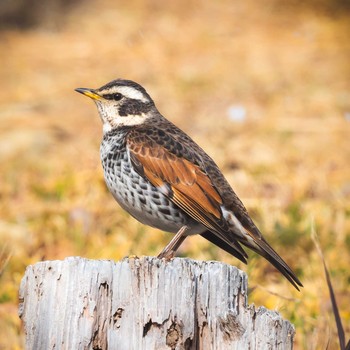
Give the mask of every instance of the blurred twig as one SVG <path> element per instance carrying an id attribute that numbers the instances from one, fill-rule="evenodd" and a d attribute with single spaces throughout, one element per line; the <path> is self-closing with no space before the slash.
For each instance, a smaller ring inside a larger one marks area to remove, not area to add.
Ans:
<path id="1" fill-rule="evenodd" d="M 314 223 L 312 220 L 311 231 L 311 237 L 314 243 L 318 253 L 321 257 L 325 273 L 328 288 L 331 300 L 332 306 L 337 328 L 340 347 L 341 350 L 350 350 L 350 339 L 345 347 L 345 335 L 344 330 L 340 316 L 332 284 L 327 266 L 325 260 L 318 238 L 314 225 Z"/>
<path id="2" fill-rule="evenodd" d="M 4 245 L 1 250 L 0 255 L 0 277 L 2 276 L 3 272 L 5 269 L 8 263 L 12 256 L 12 252 L 6 252 L 7 249 L 6 245 Z"/>

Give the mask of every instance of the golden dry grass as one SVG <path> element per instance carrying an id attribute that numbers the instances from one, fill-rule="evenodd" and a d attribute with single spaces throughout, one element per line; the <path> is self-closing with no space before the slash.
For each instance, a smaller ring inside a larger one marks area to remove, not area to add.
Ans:
<path id="1" fill-rule="evenodd" d="M 139 224 L 120 209 L 106 190 L 99 161 L 100 124 L 95 107 L 72 90 L 77 87 L 97 87 L 117 77 L 132 79 L 142 84 L 154 98 L 161 112 L 187 132 L 215 159 L 269 241 L 297 272 L 306 287 L 298 294 L 272 267 L 253 254 L 247 267 L 198 237 L 192 237 L 185 242 L 180 254 L 197 259 L 216 259 L 236 265 L 248 273 L 251 292 L 248 301 L 277 310 L 294 323 L 297 331 L 295 349 L 337 348 L 338 340 L 322 266 L 311 239 L 311 227 L 315 225 L 331 274 L 347 337 L 350 337 L 349 274 L 350 254 L 350 78 L 350 24 L 348 12 L 311 5 L 281 5 L 271 0 L 238 2 L 225 0 L 216 2 L 178 1 L 167 4 L 161 1 L 118 1 L 97 0 L 83 3 L 66 16 L 60 28 L 23 31 L 9 30 L 0 33 L 1 64 L 0 69 L 0 167 L 0 349 L 21 349 L 23 338 L 17 312 L 17 291 L 26 266 L 45 259 L 62 259 L 67 256 L 78 255 L 90 258 L 118 259 L 129 254 L 156 255 L 169 239 L 169 235 Z M 227 111 L 231 105 L 244 105 L 247 118 L 241 123 L 228 120 Z"/>

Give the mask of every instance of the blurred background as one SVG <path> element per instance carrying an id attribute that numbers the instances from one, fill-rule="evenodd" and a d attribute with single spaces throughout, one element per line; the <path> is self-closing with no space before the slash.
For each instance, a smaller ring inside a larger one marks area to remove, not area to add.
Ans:
<path id="1" fill-rule="evenodd" d="M 214 158 L 270 243 L 298 274 L 305 287 L 299 293 L 264 260 L 251 253 L 248 267 L 199 237 L 191 237 L 184 244 L 178 255 L 200 260 L 214 259 L 238 266 L 249 274 L 249 302 L 277 310 L 296 327 L 295 349 L 337 349 L 338 345 L 336 329 L 321 261 L 311 238 L 312 230 L 317 233 L 330 271 L 347 339 L 350 335 L 350 71 L 350 2 L 345 0 L 280 1 L 276 0 L 244 1 L 221 0 L 217 2 L 184 0 L 165 2 L 160 0 L 140 1 L 1 0 L 0 5 L 0 344 L 0 349 L 23 349 L 23 332 L 17 314 L 19 285 L 27 265 L 43 260 L 63 259 L 68 256 L 81 256 L 93 259 L 119 259 L 128 255 L 156 255 L 173 236 L 142 225 L 121 210 L 105 187 L 99 155 L 99 146 L 102 130 L 96 108 L 91 101 L 73 91 L 78 87 L 98 87 L 115 78 L 132 79 L 144 86 L 165 116 L 184 130 Z"/>

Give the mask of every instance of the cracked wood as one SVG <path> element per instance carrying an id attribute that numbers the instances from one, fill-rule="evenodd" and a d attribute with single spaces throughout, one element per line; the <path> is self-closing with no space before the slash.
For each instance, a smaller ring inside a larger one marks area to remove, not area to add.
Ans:
<path id="1" fill-rule="evenodd" d="M 292 349 L 294 328 L 288 321 L 283 320 L 278 313 L 261 307 L 257 309 L 247 304 L 247 276 L 235 267 L 217 262 L 202 262 L 185 259 L 176 258 L 168 262 L 156 258 L 144 257 L 140 259 L 125 259 L 119 262 L 90 260 L 79 258 L 68 258 L 63 261 L 53 261 L 41 262 L 28 267 L 21 284 L 19 314 L 23 321 L 27 349 L 49 350 L 54 349 L 92 349 L 97 350 L 140 349 L 181 350 L 210 349 Z"/>

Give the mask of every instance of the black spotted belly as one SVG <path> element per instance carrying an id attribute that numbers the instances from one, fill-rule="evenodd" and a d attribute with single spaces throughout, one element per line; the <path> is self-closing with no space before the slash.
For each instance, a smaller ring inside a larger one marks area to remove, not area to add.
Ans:
<path id="1" fill-rule="evenodd" d="M 139 221 L 150 226 L 166 231 L 176 233 L 184 224 L 190 227 L 188 234 L 200 233 L 205 229 L 190 217 L 167 198 L 155 187 L 136 172 L 127 158 L 127 154 L 121 159 L 106 159 L 103 164 L 105 180 L 108 188 L 122 208 L 124 209 Z"/>

